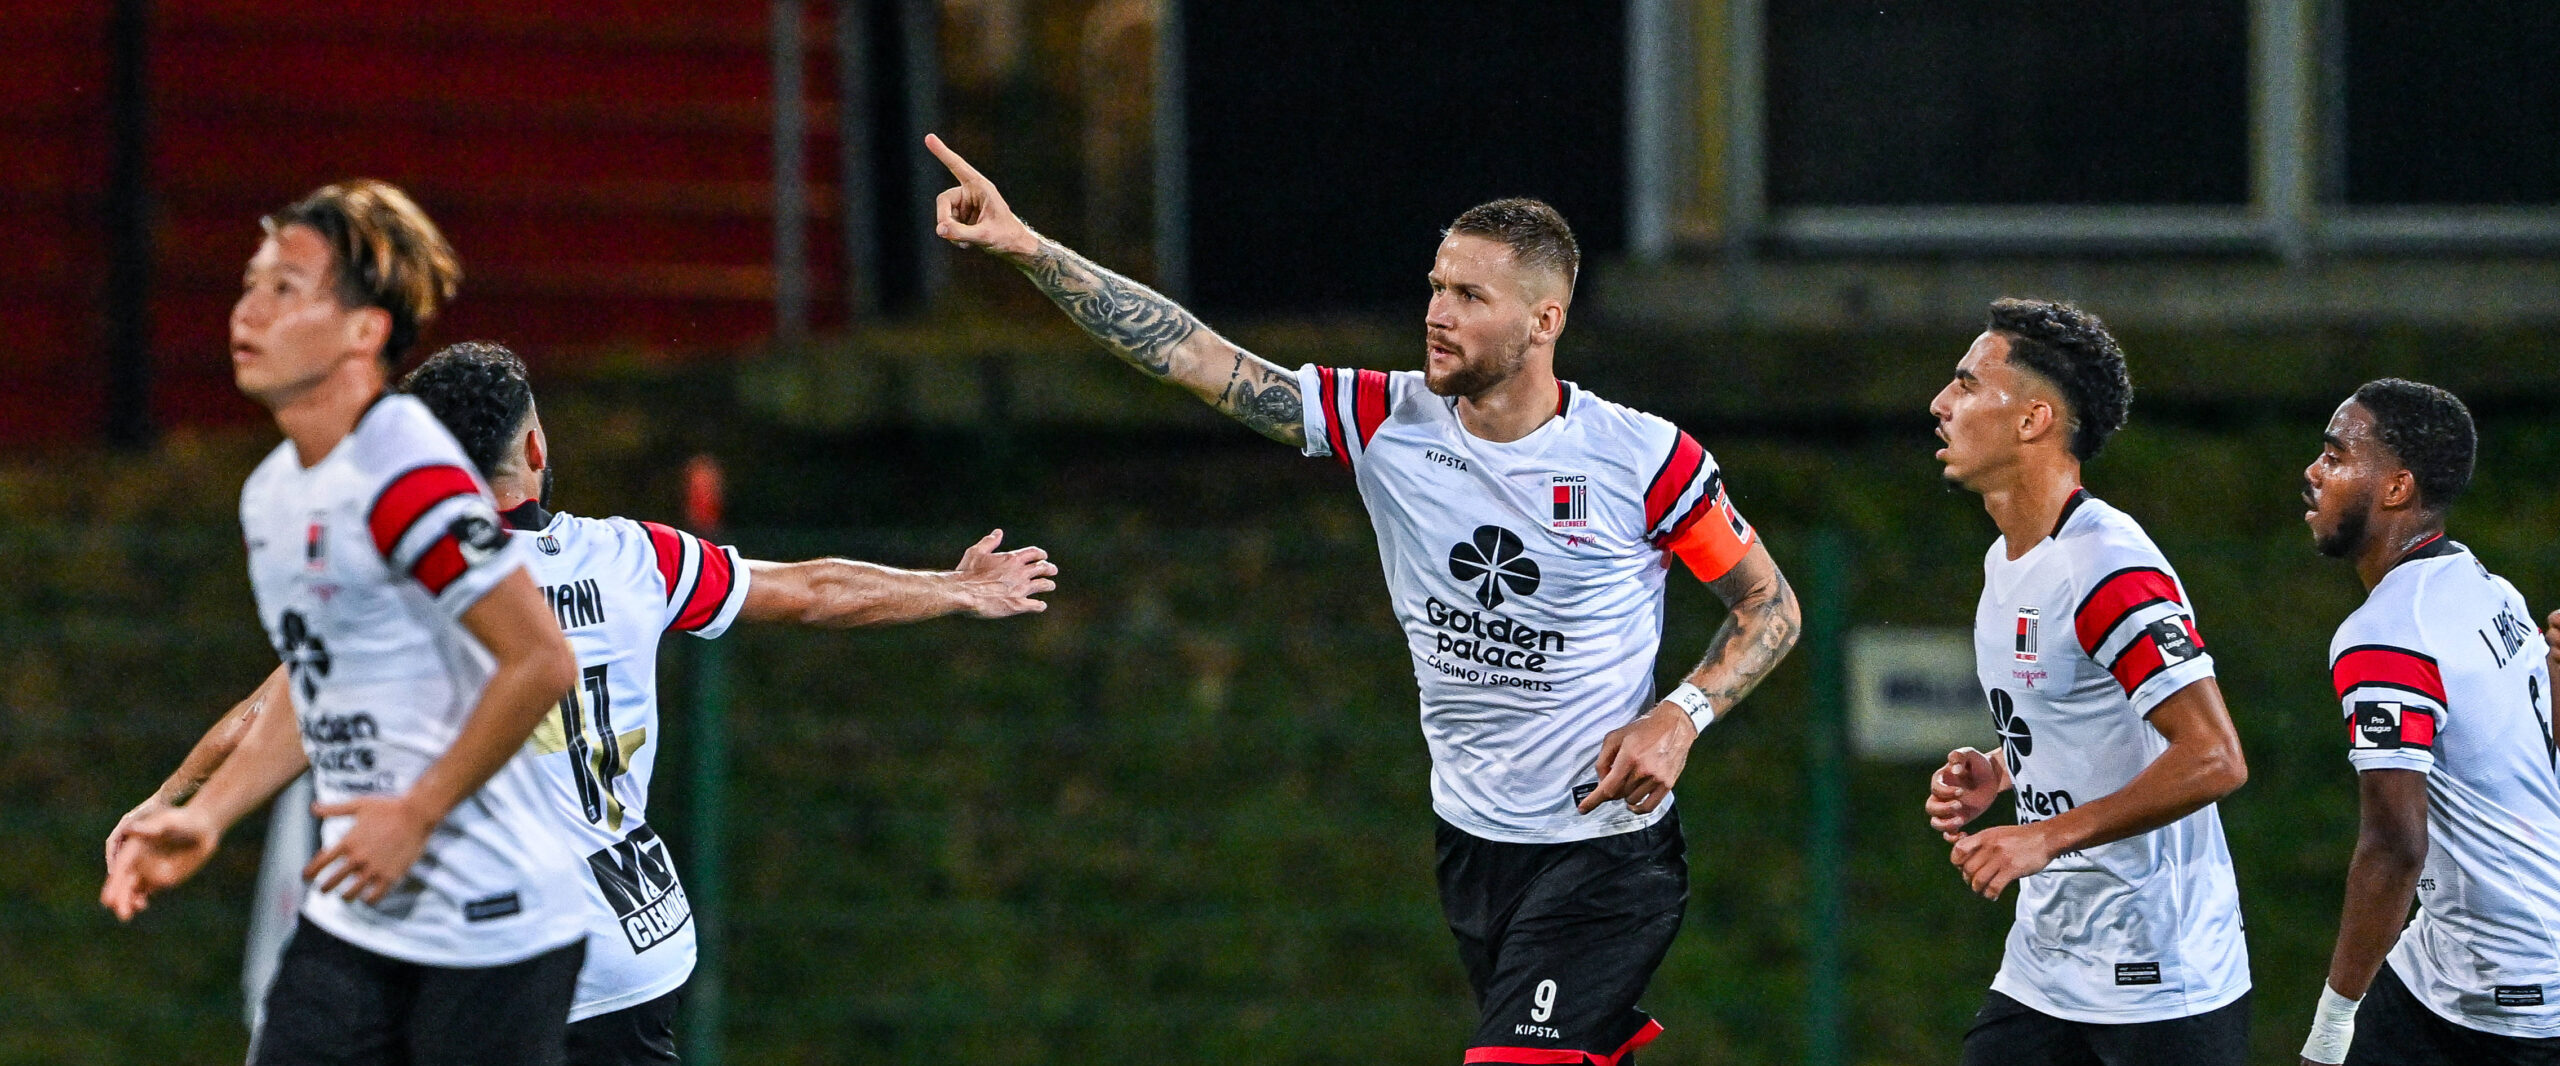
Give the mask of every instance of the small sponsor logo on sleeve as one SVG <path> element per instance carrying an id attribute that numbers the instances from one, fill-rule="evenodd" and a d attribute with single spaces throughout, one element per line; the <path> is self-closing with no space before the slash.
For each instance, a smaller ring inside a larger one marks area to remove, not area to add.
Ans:
<path id="1" fill-rule="evenodd" d="M 480 922 L 514 915 L 521 912 L 522 906 L 518 893 L 510 892 L 468 902 L 464 906 L 465 919 L 470 922 Z"/>
<path id="2" fill-rule="evenodd" d="M 2511 1007 L 2540 1006 L 2545 1005 L 2544 987 L 2537 985 L 2529 986 L 2496 986 L 2492 989 L 2495 1002 L 2499 1007 Z"/>
<path id="3" fill-rule="evenodd" d="M 2199 657 L 2200 651 L 2190 638 L 2177 615 L 2155 619 L 2146 627 L 2159 649 L 2164 665 L 2174 665 Z"/>
<path id="4" fill-rule="evenodd" d="M 2159 962 L 2153 961 L 2134 963 L 2119 963 L 2114 966 L 2115 984 L 2119 986 L 2155 985 L 2162 984 Z"/>

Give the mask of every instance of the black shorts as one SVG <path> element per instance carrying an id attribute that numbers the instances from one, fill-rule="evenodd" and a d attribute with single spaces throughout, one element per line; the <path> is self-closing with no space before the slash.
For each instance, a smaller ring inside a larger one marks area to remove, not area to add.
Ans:
<path id="1" fill-rule="evenodd" d="M 2487 1033 L 2448 1020 L 2419 1000 L 2386 962 L 2356 1009 L 2354 1038 L 2344 1062 L 2352 1066 L 2560 1066 L 2560 1038 L 2520 1038 Z"/>
<path id="2" fill-rule="evenodd" d="M 2247 1062 L 2251 1014 L 2249 993 L 2220 1008 L 2185 1017 L 2152 1022 L 2109 1024 L 2070 1021 L 2037 1011 L 1997 991 L 1989 992 L 1964 1040 L 1963 1066 L 2242 1066 Z"/>
<path id="3" fill-rule="evenodd" d="M 1477 1000 L 1481 1015 L 1465 1063 L 1583 1063 L 1586 1056 L 1609 1066 L 1624 1066 L 1662 1027 L 1636 1005 L 1679 930 L 1687 900 L 1685 848 L 1675 811 L 1644 830 L 1563 844 L 1519 844 L 1484 840 L 1441 821 L 1437 829 L 1438 879 L 1443 909 Z"/>
<path id="4" fill-rule="evenodd" d="M 437 967 L 390 959 L 350 944 L 301 919 L 283 954 L 266 999 L 263 1024 L 252 1049 L 251 1066 L 560 1066 L 563 1062 L 566 1019 L 585 948 L 583 939 L 518 963 L 482 968 Z"/>
<path id="5" fill-rule="evenodd" d="M 646 1002 L 567 1024 L 567 1066 L 636 1066 L 679 1062 L 673 1027 L 682 1005 L 682 987 Z"/>

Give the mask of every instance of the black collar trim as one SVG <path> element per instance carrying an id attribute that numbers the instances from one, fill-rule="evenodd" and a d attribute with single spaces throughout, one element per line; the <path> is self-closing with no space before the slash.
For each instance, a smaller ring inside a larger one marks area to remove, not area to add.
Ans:
<path id="1" fill-rule="evenodd" d="M 2075 487 L 2058 517 L 2049 537 L 2058 537 L 2070 519 L 2082 505 L 2093 498 L 2084 487 Z"/>
<path id="2" fill-rule="evenodd" d="M 501 518 L 510 529 L 533 531 L 544 529 L 551 523 L 553 515 L 544 508 L 538 500 L 528 500 L 514 508 L 501 513 Z"/>
<path id="3" fill-rule="evenodd" d="M 2402 557 L 2401 562 L 2405 562 L 2432 558 L 2461 553 L 2467 550 L 2464 546 L 2452 540 L 2440 531 Z"/>

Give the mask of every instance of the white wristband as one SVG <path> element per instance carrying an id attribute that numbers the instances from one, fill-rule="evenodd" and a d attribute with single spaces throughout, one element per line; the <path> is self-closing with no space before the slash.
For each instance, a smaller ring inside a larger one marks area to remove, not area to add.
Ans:
<path id="1" fill-rule="evenodd" d="M 2301 1058 L 2313 1063 L 2334 1064 L 2343 1062 L 2353 1038 L 2355 1014 L 2359 1001 L 2346 998 L 2324 984 L 2309 1036 L 2300 1053 Z"/>
<path id="2" fill-rule="evenodd" d="M 1693 684 L 1684 682 L 1662 698 L 1666 702 L 1676 705 L 1686 714 L 1695 730 L 1701 733 L 1715 720 L 1716 716 L 1707 696 Z"/>

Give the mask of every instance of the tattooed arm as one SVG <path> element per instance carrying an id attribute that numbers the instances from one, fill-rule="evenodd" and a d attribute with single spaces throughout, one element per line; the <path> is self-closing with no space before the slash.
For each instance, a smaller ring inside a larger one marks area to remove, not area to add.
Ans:
<path id="1" fill-rule="evenodd" d="M 1162 294 L 1102 267 L 1038 233 L 1013 214 L 991 182 L 934 136 L 925 142 L 961 183 L 938 198 L 936 234 L 957 245 L 980 249 L 1014 264 L 1082 329 L 1127 362 L 1150 376 L 1179 386 L 1262 435 L 1293 446 L 1304 443 L 1302 398 L 1294 375 L 1215 334 L 1195 316 Z"/>
<path id="2" fill-rule="evenodd" d="M 1763 545 L 1755 542 L 1725 575 L 1708 584 L 1729 610 L 1701 662 L 1683 679 L 1705 694 L 1716 718 L 1725 717 L 1773 670 L 1795 644 L 1801 627 L 1800 611 L 1793 591 Z M 1686 754 L 1698 734 L 1682 708 L 1666 700 L 1655 705 L 1647 714 L 1605 736 L 1598 764 L 1601 781 L 1578 806 L 1586 814 L 1610 800 L 1623 798 L 1636 813 L 1649 813 L 1664 800 L 1685 767 Z"/>

